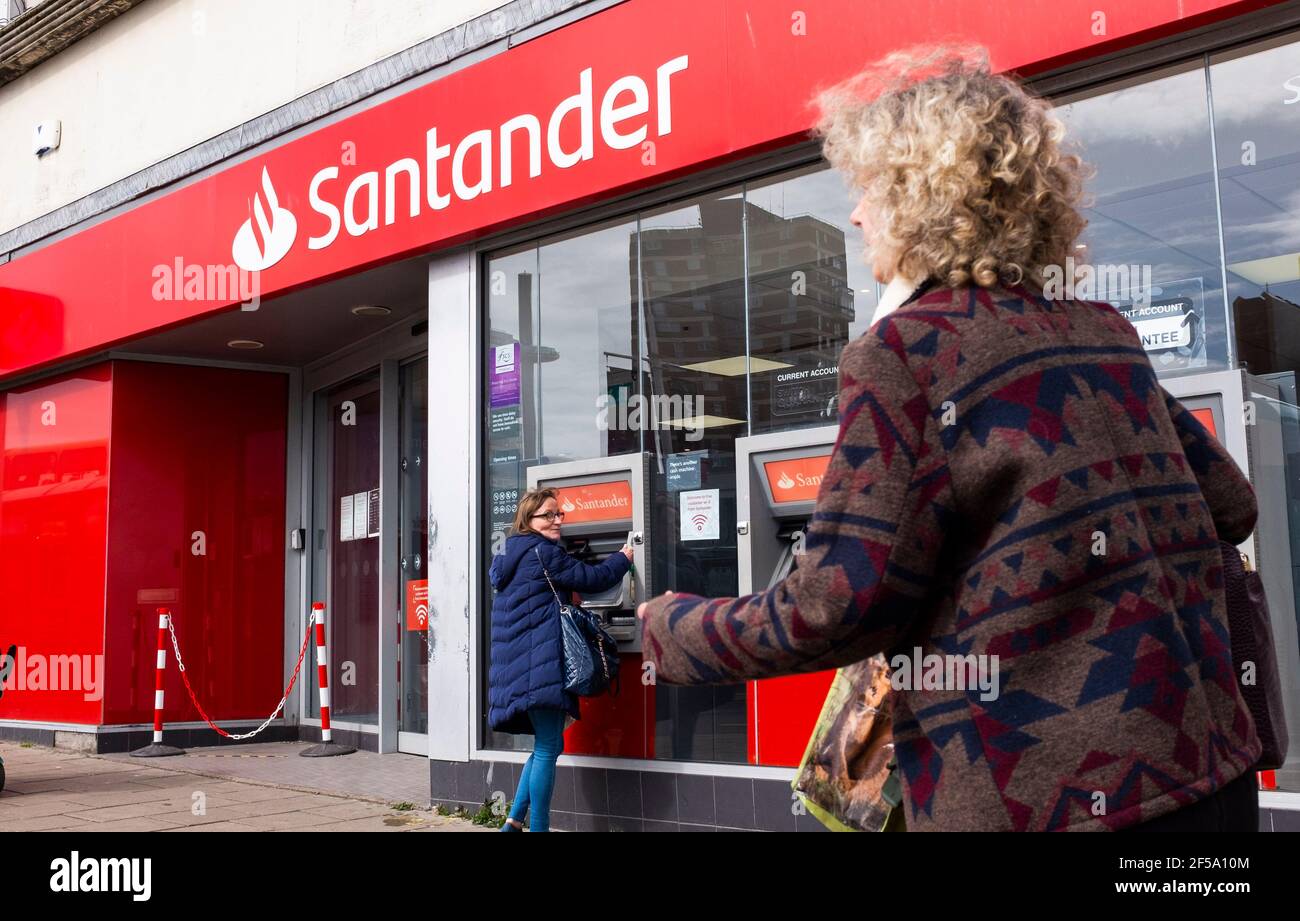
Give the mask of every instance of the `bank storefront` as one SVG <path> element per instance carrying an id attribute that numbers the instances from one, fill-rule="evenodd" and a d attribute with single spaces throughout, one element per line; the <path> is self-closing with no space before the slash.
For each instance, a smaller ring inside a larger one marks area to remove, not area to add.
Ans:
<path id="1" fill-rule="evenodd" d="M 637 549 L 635 576 L 589 604 L 607 615 L 625 655 L 620 695 L 583 702 L 584 719 L 568 730 L 555 810 L 574 827 L 657 828 L 663 823 L 804 827 L 789 809 L 788 769 L 798 763 L 832 673 L 721 687 L 676 687 L 644 682 L 632 613 L 637 602 L 667 589 L 727 597 L 765 589 L 787 572 L 836 432 L 836 362 L 842 346 L 865 330 L 881 291 L 863 259 L 861 233 L 847 222 L 855 200 L 812 148 L 796 145 L 745 166 L 702 175 L 544 232 L 516 233 L 476 252 L 484 364 L 479 397 L 478 465 L 482 494 L 480 578 L 509 526 L 517 496 L 534 485 L 558 486 L 568 548 L 592 563 L 631 541 Z M 1299 441 L 1292 335 L 1300 335 L 1300 226 L 1294 217 L 1300 174 L 1300 48 L 1300 33 L 1286 33 L 1169 60 L 1118 79 L 1049 78 L 1040 82 L 1095 171 L 1085 258 L 1100 267 L 1084 296 L 1111 301 L 1132 319 L 1164 384 L 1210 422 L 1253 479 L 1263 508 L 1259 530 L 1247 550 L 1266 578 L 1293 735 L 1300 727 L 1300 650 L 1296 626 L 1300 480 L 1293 465 Z M 476 758 L 517 764 L 531 739 L 493 733 L 481 718 Z M 484 700 L 490 587 L 478 579 L 476 693 Z M 1284 769 L 1260 776 L 1263 789 L 1300 792 L 1300 756 L 1294 753 Z M 590 507 L 593 495 L 626 495 L 629 507 L 609 514 Z"/>

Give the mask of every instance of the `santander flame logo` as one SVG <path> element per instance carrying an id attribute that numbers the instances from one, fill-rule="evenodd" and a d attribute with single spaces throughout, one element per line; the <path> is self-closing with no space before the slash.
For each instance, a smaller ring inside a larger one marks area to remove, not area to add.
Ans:
<path id="1" fill-rule="evenodd" d="M 237 231 L 232 247 L 232 257 L 237 266 L 249 272 L 265 270 L 278 262 L 288 253 L 296 237 L 297 223 L 294 214 L 280 206 L 266 167 L 262 169 L 261 191 L 255 194 L 250 203 L 251 215 Z"/>
<path id="2" fill-rule="evenodd" d="M 566 497 L 560 507 L 563 512 L 567 514 L 572 513 L 577 507 L 570 499 Z"/>
<path id="3" fill-rule="evenodd" d="M 780 476 L 777 481 L 777 484 L 783 489 L 789 489 L 795 485 L 795 480 L 791 479 L 785 471 L 781 471 Z"/>

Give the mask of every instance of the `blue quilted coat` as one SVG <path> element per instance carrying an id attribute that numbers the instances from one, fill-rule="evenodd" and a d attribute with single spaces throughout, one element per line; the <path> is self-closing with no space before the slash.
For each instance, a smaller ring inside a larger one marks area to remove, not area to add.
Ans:
<path id="1" fill-rule="evenodd" d="M 532 532 L 508 537 L 502 554 L 494 557 L 488 574 L 496 593 L 491 614 L 491 660 L 489 674 L 489 725 L 496 731 L 517 734 L 534 734 L 527 711 L 532 708 L 562 709 L 575 718 L 579 718 L 578 698 L 564 689 L 561 628 L 558 604 L 543 574 L 542 561 L 561 598 L 571 591 L 594 593 L 613 587 L 628 571 L 630 563 L 622 553 L 616 553 L 593 567 L 570 556 L 559 544 Z"/>

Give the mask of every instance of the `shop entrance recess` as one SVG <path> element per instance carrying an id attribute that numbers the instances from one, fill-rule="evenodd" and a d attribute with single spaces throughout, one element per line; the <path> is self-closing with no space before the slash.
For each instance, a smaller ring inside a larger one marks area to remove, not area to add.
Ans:
<path id="1" fill-rule="evenodd" d="M 328 611 L 332 720 L 334 728 L 376 737 L 371 749 L 427 754 L 428 603 L 427 598 L 427 358 L 401 363 L 389 360 L 318 392 L 313 396 L 313 482 L 310 599 L 325 601 Z M 303 712 L 303 721 L 310 724 L 319 707 L 319 690 L 312 679 Z"/>

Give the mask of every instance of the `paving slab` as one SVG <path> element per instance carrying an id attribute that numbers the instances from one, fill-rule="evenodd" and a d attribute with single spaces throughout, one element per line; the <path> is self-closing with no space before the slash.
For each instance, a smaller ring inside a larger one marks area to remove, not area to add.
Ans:
<path id="1" fill-rule="evenodd" d="M 126 755 L 96 755 L 0 741 L 0 754 L 5 760 L 8 785 L 0 795 L 0 831 L 76 830 L 81 831 L 489 831 L 462 819 L 440 816 L 428 808 L 428 761 L 422 757 L 361 752 L 340 758 L 310 759 L 298 756 L 307 743 L 264 743 L 185 755 L 142 764 Z M 415 804 L 415 809 L 393 809 L 398 803 Z M 196 801 L 204 804 L 201 816 L 193 813 Z"/>

